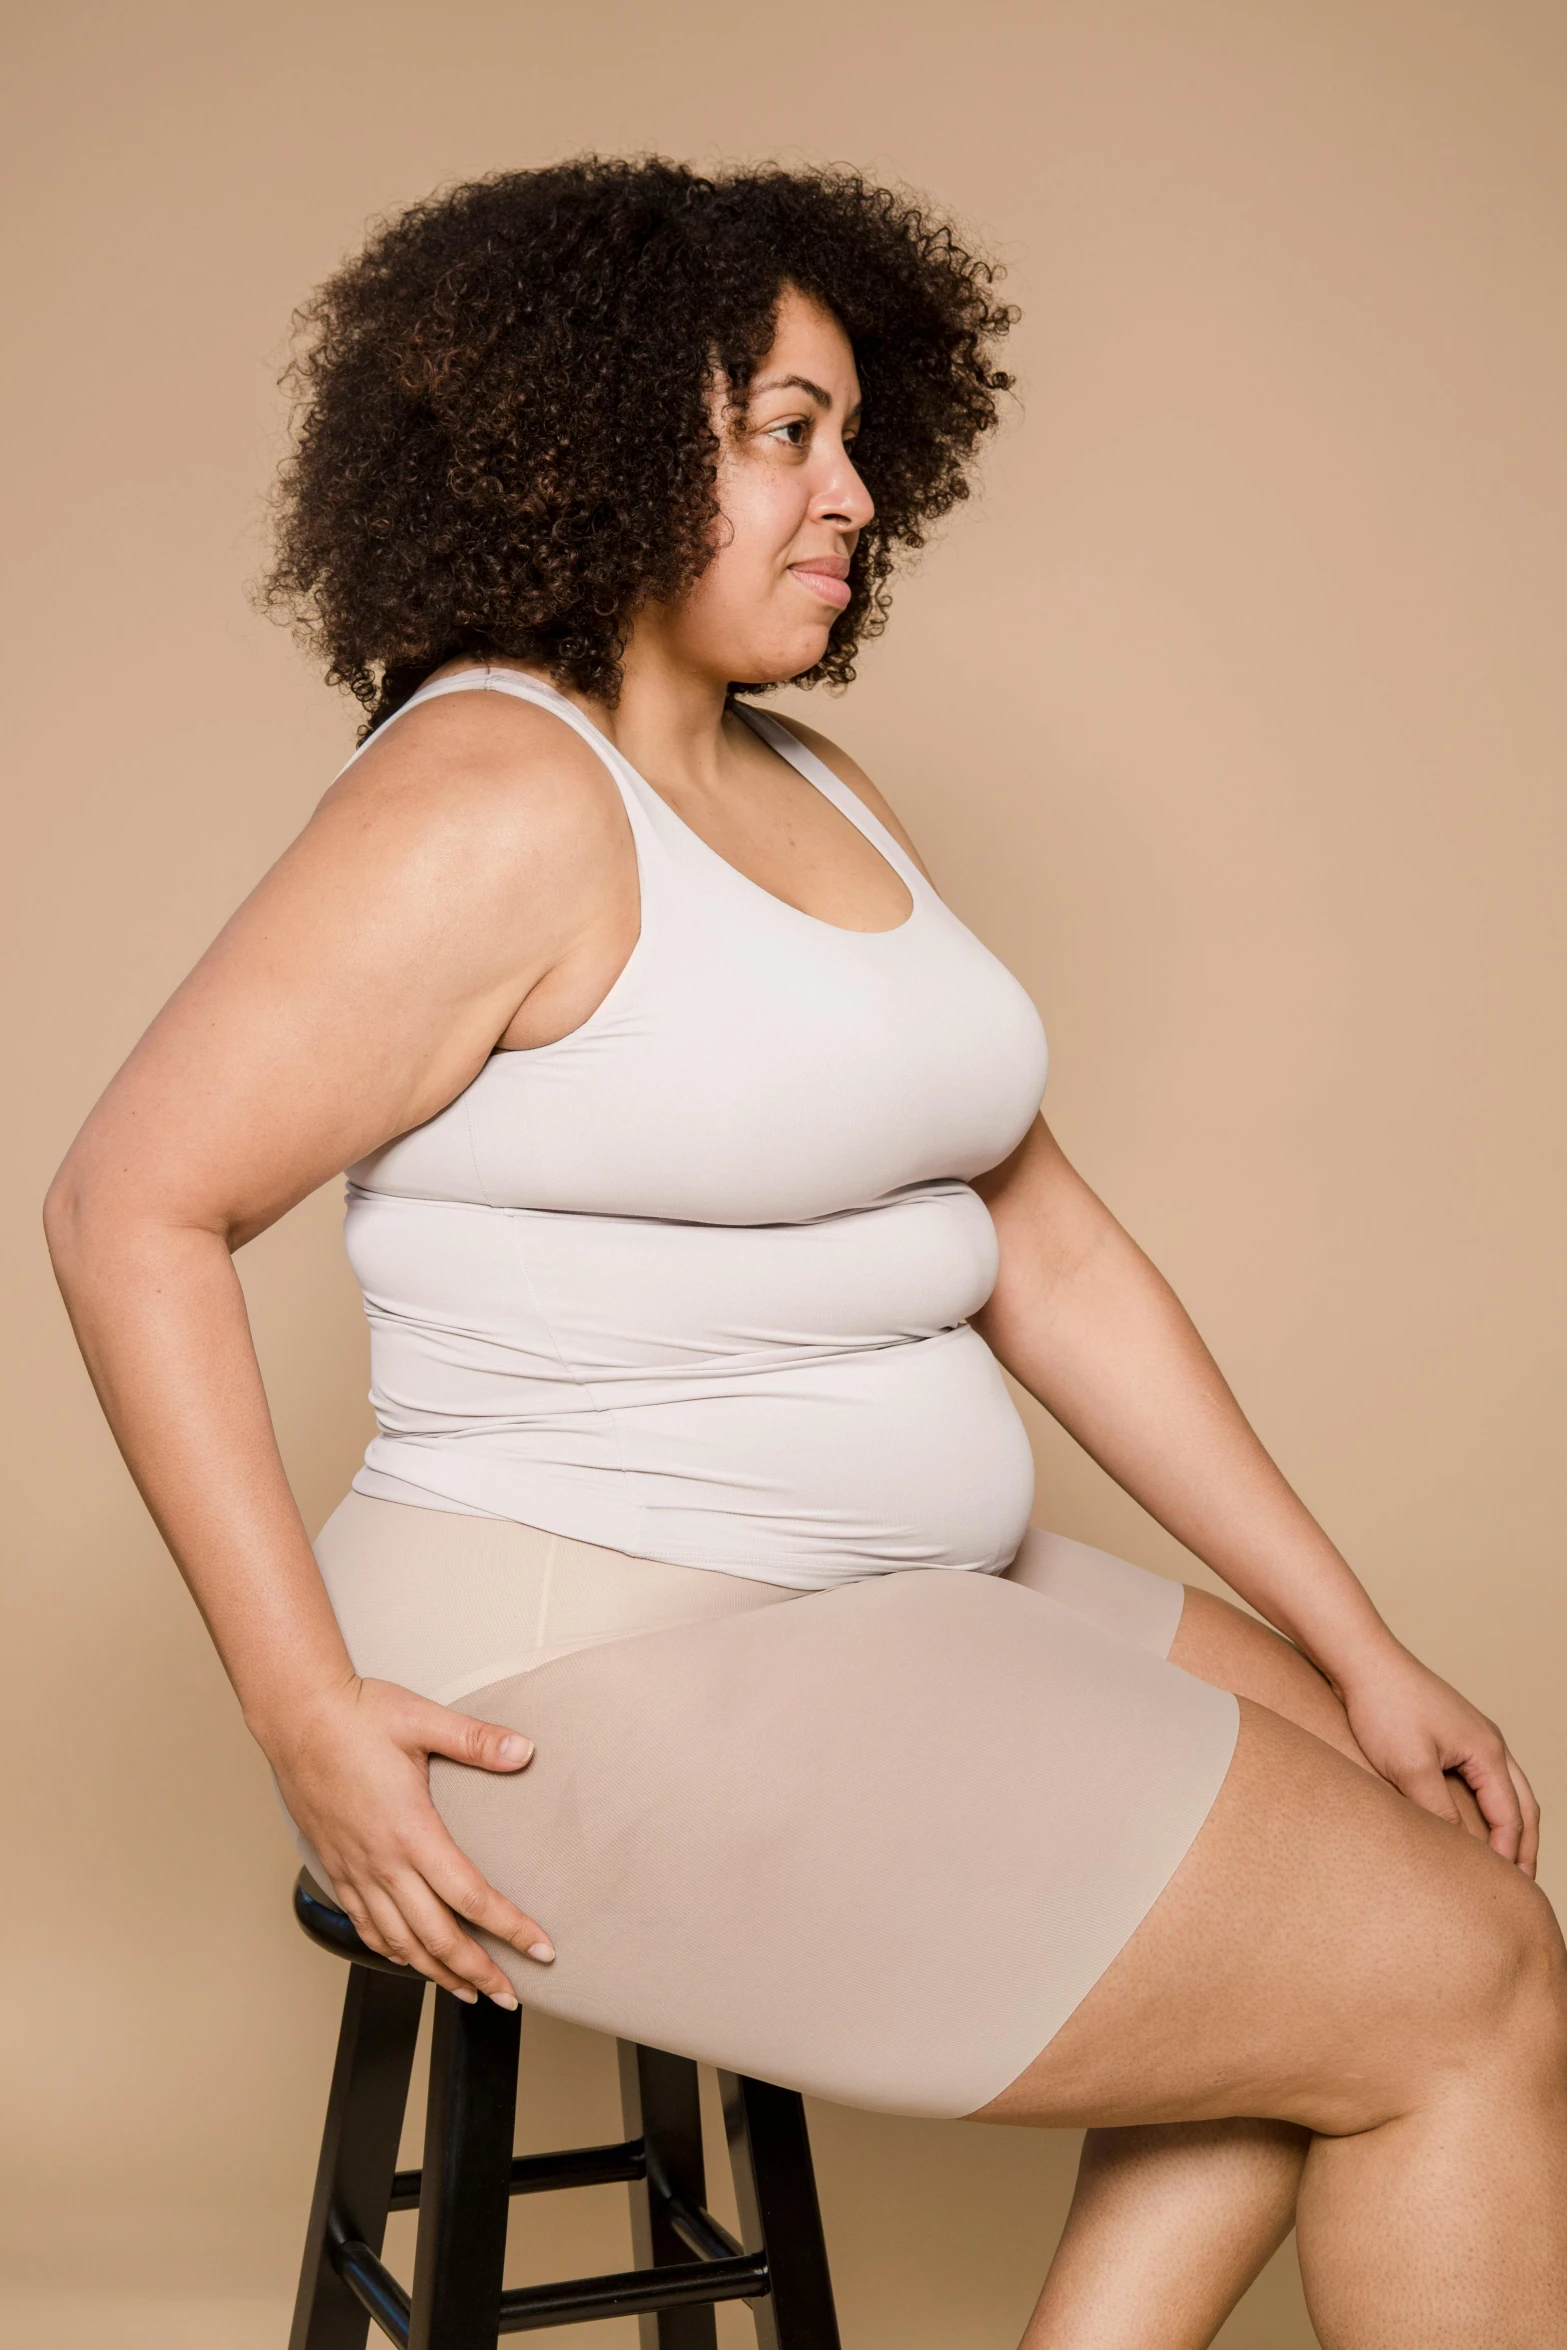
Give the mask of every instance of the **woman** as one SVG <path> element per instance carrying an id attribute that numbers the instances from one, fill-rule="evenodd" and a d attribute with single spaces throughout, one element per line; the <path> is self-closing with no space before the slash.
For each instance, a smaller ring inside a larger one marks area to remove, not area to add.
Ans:
<path id="1" fill-rule="evenodd" d="M 1039 1122 L 1044 1039 L 1023 993 L 944 907 L 892 811 L 846 753 L 739 700 L 784 679 L 847 681 L 858 641 L 882 625 L 890 560 L 953 503 L 1007 381 L 991 357 L 1011 315 L 944 224 L 852 176 L 592 161 L 460 187 L 397 220 L 317 296 L 273 587 L 371 713 L 364 748 L 149 1032 L 74 1145 L 47 1208 L 54 1259 L 106 1411 L 213 1634 L 315 1868 L 370 1941 L 463 1997 L 528 2002 L 657 2044 L 872 2106 L 1091 2130 L 1071 2221 L 1026 2340 L 1034 2347 L 1203 2344 L 1295 2219 L 1312 2317 L 1328 2350 L 1567 2343 L 1567 2016 L 1560 1937 L 1532 1876 L 1537 1807 L 1495 1727 L 1402 1648 L 1257 1442 L 1177 1302 Z M 345 1166 L 350 1250 L 367 1295 L 379 1435 L 313 1555 L 280 1466 L 230 1255 Z M 1156 1517 L 1277 1627 L 1028 1525 L 1032 1477 L 1001 1363 Z"/>

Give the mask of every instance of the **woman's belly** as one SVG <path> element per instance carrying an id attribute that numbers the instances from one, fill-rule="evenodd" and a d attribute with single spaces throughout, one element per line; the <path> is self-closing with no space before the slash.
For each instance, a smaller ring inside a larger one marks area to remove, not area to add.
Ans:
<path id="1" fill-rule="evenodd" d="M 994 1284 L 997 1246 L 987 1210 L 965 1184 L 927 1186 L 872 1208 L 803 1225 L 721 1226 L 495 1209 L 350 1191 L 347 1241 L 372 1328 L 372 1396 L 378 1424 L 358 1490 L 485 1511 L 639 1556 L 720 1568 L 803 1589 L 914 1565 L 995 1571 L 1012 1558 L 1026 1526 L 1034 1485 L 1029 1446 L 993 1356 L 966 1323 Z"/>

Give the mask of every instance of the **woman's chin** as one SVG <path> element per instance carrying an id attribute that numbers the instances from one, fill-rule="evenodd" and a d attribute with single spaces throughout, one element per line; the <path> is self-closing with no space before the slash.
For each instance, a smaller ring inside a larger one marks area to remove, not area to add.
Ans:
<path id="1" fill-rule="evenodd" d="M 753 685 L 781 685 L 808 672 L 817 666 L 826 653 L 831 631 L 829 626 L 792 632 L 787 642 L 774 640 L 763 646 L 753 643 L 739 657 L 746 665 L 732 668 L 730 675 Z"/>

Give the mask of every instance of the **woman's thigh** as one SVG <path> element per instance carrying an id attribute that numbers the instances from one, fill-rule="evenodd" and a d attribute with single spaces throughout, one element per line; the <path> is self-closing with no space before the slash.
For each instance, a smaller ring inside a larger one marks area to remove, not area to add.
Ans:
<path id="1" fill-rule="evenodd" d="M 957 2118 L 991 2099 L 1081 2003 L 1168 1885 L 1208 1816 L 1234 1752 L 1237 1701 L 1043 1597 L 986 1576 L 920 1571 L 870 1579 L 718 1621 L 624 1639 L 566 1656 L 469 1696 L 468 1710 L 527 1732 L 538 1752 L 515 1780 L 435 1762 L 431 1790 L 452 1834 L 488 1879 L 542 1921 L 559 1955 L 544 1973 L 496 1946 L 523 1998 L 595 2027 L 854 2104 Z"/>
<path id="2" fill-rule="evenodd" d="M 1168 1661 L 1212 1684 L 1257 1703 L 1310 1732 L 1366 1770 L 1372 1769 L 1354 1736 L 1345 1709 L 1326 1678 L 1285 1638 L 1241 1609 L 1203 1590 L 1188 1587 Z M 1455 1773 L 1448 1773 L 1448 1784 L 1466 1831 L 1484 1842 L 1490 1832 L 1469 1786 Z"/>
<path id="3" fill-rule="evenodd" d="M 1171 1662 L 1203 1679 L 1265 1707 L 1316 1736 L 1364 1768 L 1370 1768 L 1351 1731 L 1344 1708 L 1326 1678 L 1287 1639 L 1241 1609 L 1202 1590 L 1188 1587 L 1180 1620 L 1169 1654 Z"/>
<path id="4" fill-rule="evenodd" d="M 1559 1965 L 1560 1939 L 1544 1897 L 1489 1849 L 1418 1809 L 1379 1778 L 1278 1714 L 1243 1698 L 1241 1731 L 1231 1768 L 1207 1821 L 1169 1885 L 1104 1975 L 1030 2066 L 975 2117 L 1042 2126 L 1117 2125 L 1244 2116 L 1282 2119 L 1335 2135 L 1370 2128 L 1420 2103 L 1438 2066 L 1462 2063 L 1500 2020 L 1520 1985 Z"/>

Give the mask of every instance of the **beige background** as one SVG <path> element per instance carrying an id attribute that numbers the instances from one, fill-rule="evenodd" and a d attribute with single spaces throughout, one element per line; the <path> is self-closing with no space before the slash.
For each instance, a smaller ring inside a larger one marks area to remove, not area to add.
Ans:
<path id="1" fill-rule="evenodd" d="M 1010 261 L 1026 393 L 973 508 L 930 555 L 846 704 L 812 709 L 885 783 L 955 902 L 1036 992 L 1057 1055 L 1049 1105 L 1065 1144 L 1178 1284 L 1269 1440 L 1407 1638 L 1503 1721 L 1557 1818 L 1567 1800 L 1553 1435 L 1561 1406 L 1560 787 L 1564 735 L 1567 20 L 1552 0 L 993 0 L 768 9 L 694 0 L 673 7 L 275 0 L 268 8 L 56 2 L 13 19 L 6 522 L 17 552 L 6 619 L 13 1139 L 6 1153 L 8 1515 L 3 2118 L 6 2326 L 35 2349 L 280 2345 L 341 1983 L 286 1922 L 290 1858 L 263 1768 L 96 1415 L 46 1274 L 35 1217 L 47 1176 L 102 1082 L 229 909 L 297 827 L 348 747 L 352 716 L 244 601 L 280 419 L 274 381 L 291 304 L 358 239 L 367 217 L 455 176 L 599 148 L 843 158 L 933 189 Z M 817 2111 L 816 2137 L 848 2350 L 1007 2350 L 1063 2213 L 1072 2142 Z M 329 1189 L 242 1260 L 286 1451 L 313 1523 L 342 1491 L 364 1438 L 364 1342 Z M 607 2050 L 581 2035 L 530 2025 L 524 2142 L 613 2131 Z M 1044 1518 L 1177 1574 L 1190 1564 L 1036 1415 Z M 619 2259 L 617 2191 L 526 2212 L 518 2276 Z M 1224 2332 L 1229 2350 L 1309 2342 L 1287 2252 Z"/>

